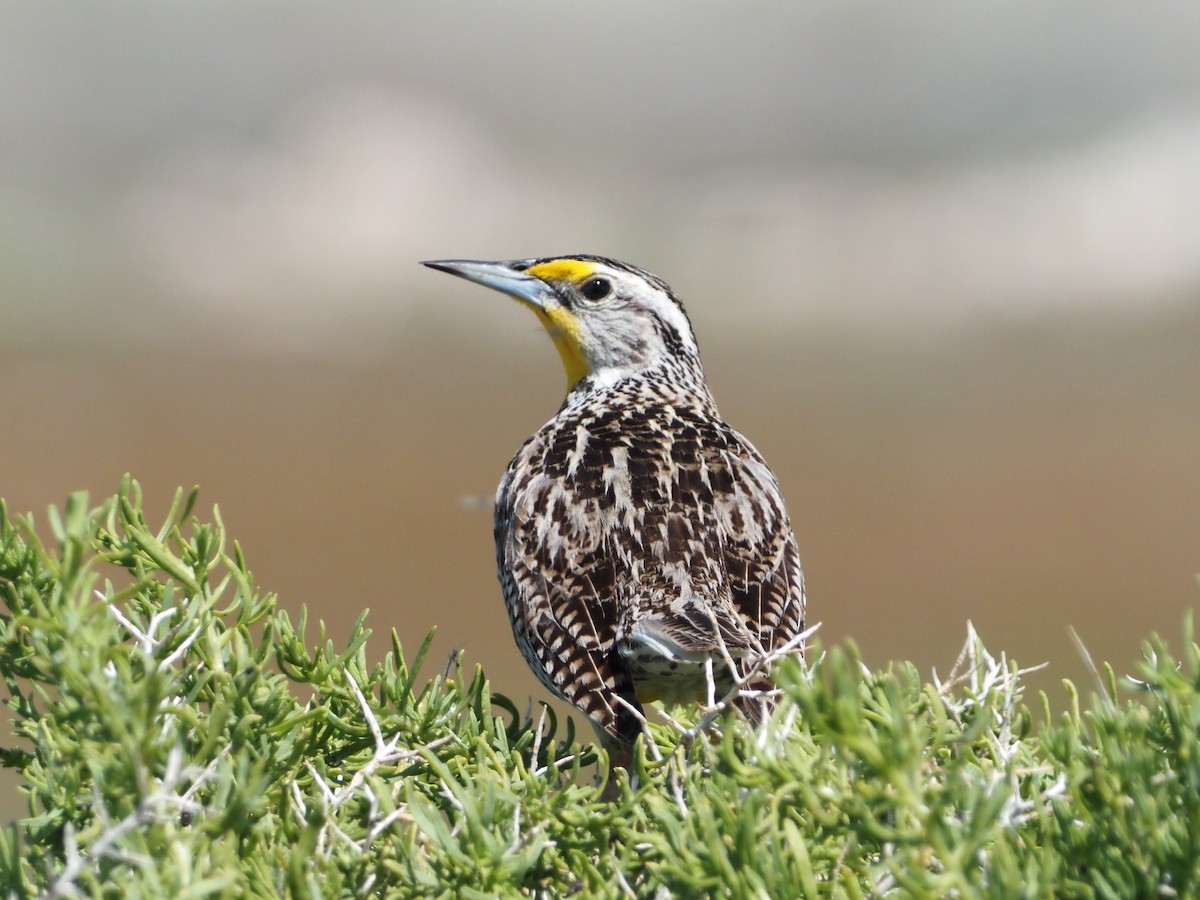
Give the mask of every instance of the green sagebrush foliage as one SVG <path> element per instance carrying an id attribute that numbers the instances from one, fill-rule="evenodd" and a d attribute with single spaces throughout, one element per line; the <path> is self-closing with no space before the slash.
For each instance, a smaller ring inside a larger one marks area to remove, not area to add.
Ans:
<path id="1" fill-rule="evenodd" d="M 162 527 L 147 525 L 137 484 L 126 478 L 118 495 L 94 510 L 82 494 L 49 513 L 54 542 L 44 546 L 28 520 L 12 521 L 0 503 L 0 666 L 15 724 L 0 761 L 19 771 L 30 814 L 0 832 L 0 888 L 5 896 L 199 897 L 204 896 L 716 896 L 1193 896 L 1200 890 L 1200 655 L 1188 622 L 1180 661 L 1158 640 L 1149 641 L 1139 681 L 1119 685 L 1110 669 L 1091 707 L 1053 715 L 1043 695 L 1042 727 L 1033 731 L 1016 666 L 989 654 L 973 632 L 950 675 L 927 683 L 911 665 L 867 672 L 850 648 L 783 660 L 776 670 L 781 699 L 770 721 L 756 729 L 733 717 L 680 709 L 648 728 L 614 803 L 600 799 L 604 759 L 545 710 L 523 717 L 477 673 L 417 674 L 428 643 L 407 663 L 396 635 L 382 662 L 368 665 L 363 617 L 342 644 L 292 619 L 256 587 L 238 545 L 228 545 L 216 510 L 210 523 L 193 516 L 195 493 L 179 493 Z"/>

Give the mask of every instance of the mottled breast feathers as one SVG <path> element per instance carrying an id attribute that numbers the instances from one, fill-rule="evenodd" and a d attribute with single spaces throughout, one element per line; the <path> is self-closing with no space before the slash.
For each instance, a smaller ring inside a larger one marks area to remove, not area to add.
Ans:
<path id="1" fill-rule="evenodd" d="M 703 699 L 707 685 L 702 662 L 712 656 L 722 674 L 724 654 L 743 659 L 782 644 L 803 628 L 804 588 L 797 549 L 774 476 L 748 441 L 720 420 L 706 390 L 684 394 L 665 389 L 660 380 L 650 375 L 626 379 L 612 388 L 570 395 L 557 415 L 522 446 L 503 478 L 497 496 L 495 532 L 499 573 L 517 640 L 533 670 L 550 690 L 582 709 L 609 739 L 628 743 L 641 729 L 635 712 L 643 701 Z"/>

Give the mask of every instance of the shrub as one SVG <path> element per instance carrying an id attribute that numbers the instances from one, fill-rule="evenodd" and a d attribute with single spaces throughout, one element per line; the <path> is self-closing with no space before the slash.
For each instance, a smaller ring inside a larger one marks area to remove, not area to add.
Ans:
<path id="1" fill-rule="evenodd" d="M 239 546 L 228 543 L 216 509 L 208 523 L 193 515 L 197 493 L 179 492 L 162 527 L 145 522 L 138 485 L 127 478 L 116 496 L 94 509 L 80 493 L 49 515 L 54 541 L 43 545 L 29 519 L 12 520 L 0 502 L 0 666 L 16 725 L 1 761 L 19 771 L 30 814 L 0 832 L 0 882 L 7 896 L 498 896 L 502 895 L 941 896 L 1192 896 L 1200 889 L 1200 654 L 1188 621 L 1178 662 L 1159 639 L 1149 640 L 1139 680 L 1119 682 L 1110 669 L 1086 711 L 1073 690 L 1071 708 L 1055 717 L 1044 694 L 1038 729 L 1021 696 L 1021 669 L 986 650 L 971 628 L 962 655 L 946 679 L 923 680 L 911 664 L 868 672 L 849 646 L 781 660 L 775 673 L 781 697 L 773 717 L 756 729 L 732 714 L 674 709 L 639 742 L 630 779 L 619 773 L 615 802 L 601 800 L 604 757 L 546 709 L 526 718 L 477 671 L 425 677 L 418 672 L 429 640 L 408 661 L 395 633 L 381 663 L 368 664 L 365 611 L 342 644 L 277 607 L 276 598 L 257 589 Z"/>

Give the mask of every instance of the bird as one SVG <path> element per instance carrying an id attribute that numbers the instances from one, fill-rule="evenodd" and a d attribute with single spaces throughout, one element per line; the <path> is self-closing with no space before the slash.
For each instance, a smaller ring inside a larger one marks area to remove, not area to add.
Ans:
<path id="1" fill-rule="evenodd" d="M 541 684 L 585 714 L 607 748 L 628 767 L 632 745 L 643 729 L 645 704 L 702 702 L 735 685 L 735 667 L 748 668 L 773 650 L 793 648 L 804 629 L 806 597 L 799 552 L 777 479 L 753 444 L 721 419 L 707 383 L 691 321 L 681 301 L 664 280 L 634 265 L 598 255 L 583 254 L 502 261 L 430 260 L 422 264 L 506 294 L 532 310 L 552 339 L 566 372 L 566 395 L 556 414 L 520 446 L 500 480 L 493 509 L 497 573 L 517 645 Z M 757 719 L 766 714 L 763 705 L 747 707 Z"/>

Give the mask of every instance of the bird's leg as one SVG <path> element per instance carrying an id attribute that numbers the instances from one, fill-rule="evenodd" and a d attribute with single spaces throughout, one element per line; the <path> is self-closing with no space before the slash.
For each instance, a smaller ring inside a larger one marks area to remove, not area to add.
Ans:
<path id="1" fill-rule="evenodd" d="M 739 685 L 734 700 L 734 704 L 754 726 L 760 725 L 768 718 L 775 708 L 776 700 L 771 694 L 775 685 L 764 675 L 758 675 Z"/>

